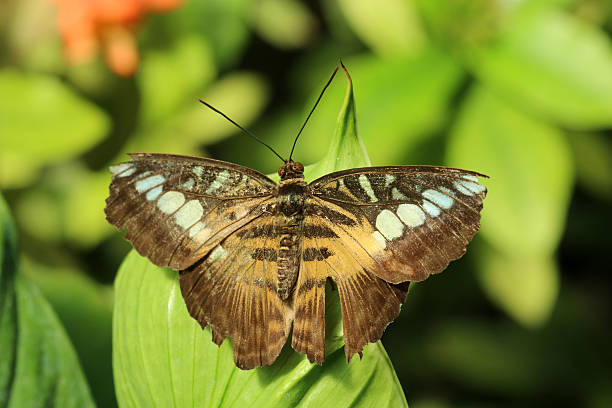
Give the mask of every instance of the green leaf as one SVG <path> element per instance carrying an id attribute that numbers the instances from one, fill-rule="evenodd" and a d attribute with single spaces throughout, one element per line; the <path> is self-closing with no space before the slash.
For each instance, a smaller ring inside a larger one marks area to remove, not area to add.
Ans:
<path id="1" fill-rule="evenodd" d="M 109 128 L 109 121 L 106 115 L 97 107 L 79 96 L 59 80 L 45 75 L 21 73 L 9 70 L 0 71 L 0 94 L 7 96 L 0 99 L 0 184 L 3 188 L 23 186 L 32 180 L 41 166 L 69 158 L 83 152 L 92 147 L 105 136 Z"/>
<path id="2" fill-rule="evenodd" d="M 94 407 L 91 396 L 75 353 L 53 310 L 35 287 L 20 273 L 18 264 L 15 232 L 6 203 L 0 196 L 0 405 L 8 407 L 42 407 L 47 406 L 70 407 Z"/>
<path id="3" fill-rule="evenodd" d="M 209 328 L 202 330 L 197 322 L 189 316 L 179 288 L 177 272 L 153 266 L 149 261 L 132 251 L 121 267 L 115 283 L 115 305 L 113 327 L 113 363 L 117 396 L 120 406 L 145 407 L 153 405 L 181 407 L 185 406 L 262 407 L 328 406 L 343 407 L 380 406 L 387 407 L 407 406 L 401 387 L 386 353 L 380 342 L 366 346 L 362 360 L 354 358 L 347 365 L 344 354 L 340 308 L 337 291 L 326 289 L 326 361 L 321 367 L 310 363 L 305 356 L 296 352 L 287 343 L 274 365 L 243 372 L 234 365 L 231 341 L 227 338 L 219 348 L 212 342 Z M 332 147 L 322 164 L 309 168 L 309 177 L 318 177 L 321 171 L 361 165 L 370 163 L 357 134 L 352 86 L 347 72 L 349 84 Z"/>
<path id="4" fill-rule="evenodd" d="M 422 49 L 427 40 L 423 31 L 417 14 L 411 1 L 399 0 L 380 0 L 376 2 L 365 0 L 338 0 L 338 5 L 351 27 L 360 38 L 378 54 L 386 56 L 412 54 Z"/>
<path id="5" fill-rule="evenodd" d="M 577 129 L 591 129 L 612 125 L 612 47 L 609 37 L 599 28 L 569 14 L 538 2 L 525 2 L 524 6 L 508 24 L 507 30 L 494 44 L 478 53 L 469 54 L 469 59 L 476 76 L 499 94 L 514 101 L 517 106 L 522 106 L 562 125 Z"/>
<path id="6" fill-rule="evenodd" d="M 317 27 L 317 22 L 315 18 L 304 4 L 295 0 L 262 0 L 253 4 L 253 24 L 254 28 L 261 37 L 273 45 L 282 49 L 289 49 L 302 47 L 309 43 L 314 37 L 315 31 Z"/>
<path id="7" fill-rule="evenodd" d="M 500 252 L 510 254 L 550 255 L 556 248 L 562 235 L 574 179 L 574 170 L 568 141 L 557 129 L 528 116 L 508 105 L 484 88 L 474 88 L 465 101 L 456 124 L 450 136 L 447 161 L 450 165 L 479 171 L 492 177 L 486 182 L 490 192 L 485 200 L 480 233 Z"/>
<path id="8" fill-rule="evenodd" d="M 81 363 L 83 371 L 90 385 L 91 392 L 96 403 L 101 407 L 111 407 L 117 405 L 113 383 L 112 360 L 112 319 L 113 295 L 111 286 L 97 283 L 81 271 L 64 267 L 54 267 L 37 262 L 29 258 L 23 258 L 23 274 L 37 286 L 53 308 L 66 331 L 72 343 Z"/>
<path id="9" fill-rule="evenodd" d="M 246 371 L 240 370 L 234 365 L 232 347 L 228 338 L 219 348 L 212 341 L 209 329 L 202 330 L 197 322 L 189 316 L 180 291 L 177 272 L 155 266 L 132 250 L 121 267 L 115 285 L 115 303 L 113 327 L 113 363 L 117 396 L 120 406 L 130 407 L 167 406 L 280 407 L 313 406 L 357 407 L 366 406 L 394 407 L 407 406 L 400 385 L 382 345 L 378 342 L 365 348 L 362 360 L 355 358 L 347 365 L 342 347 L 341 323 L 337 293 L 328 289 L 326 293 L 326 361 L 322 367 L 309 363 L 305 356 L 297 353 L 287 344 L 273 366 Z"/>
<path id="10" fill-rule="evenodd" d="M 548 255 L 534 257 L 522 256 L 503 255 L 496 251 L 484 248 L 479 253 L 480 258 L 478 272 L 479 279 L 490 299 L 523 325 L 529 327 L 538 327 L 545 323 L 551 315 L 559 293 L 559 275 L 555 261 Z"/>
<path id="11" fill-rule="evenodd" d="M 202 91 L 205 85 L 216 76 L 216 69 L 212 53 L 208 45 L 201 37 L 187 36 L 180 39 L 174 47 L 163 51 L 151 51 L 144 56 L 138 80 L 142 95 L 142 121 L 148 125 L 154 125 L 176 112 L 180 108 L 186 104 L 197 100 L 198 92 Z"/>
<path id="12" fill-rule="evenodd" d="M 511 3 L 501 5 L 501 1 L 479 0 L 414 0 L 430 35 L 439 43 L 444 45 L 448 50 L 464 52 L 489 41 L 498 31 L 502 17 L 516 6 Z"/>

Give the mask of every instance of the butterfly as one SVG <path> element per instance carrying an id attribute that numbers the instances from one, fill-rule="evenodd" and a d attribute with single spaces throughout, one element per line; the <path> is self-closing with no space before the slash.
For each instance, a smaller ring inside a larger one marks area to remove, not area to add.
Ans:
<path id="1" fill-rule="evenodd" d="M 292 329 L 292 348 L 308 356 L 309 362 L 323 363 L 325 354 L 325 286 L 328 279 L 334 281 L 340 300 L 347 362 L 367 344 L 380 339 L 386 326 L 396 318 L 407 295 L 409 282 L 420 281 L 445 269 L 449 262 L 462 256 L 468 244 L 479 228 L 480 213 L 487 190 L 478 180 L 484 174 L 455 168 L 431 166 L 393 166 L 354 168 L 325 175 L 309 183 L 304 182 L 304 165 L 289 158 L 279 169 L 280 184 L 250 168 L 220 160 L 168 154 L 133 153 L 129 161 L 111 167 L 112 180 L 105 210 L 107 220 L 121 230 L 127 230 L 125 237 L 139 253 L 158 265 L 178 270 L 181 291 L 190 315 L 204 328 L 209 325 L 214 343 L 220 345 L 227 336 L 233 342 L 235 366 L 247 370 L 275 362 Z"/>

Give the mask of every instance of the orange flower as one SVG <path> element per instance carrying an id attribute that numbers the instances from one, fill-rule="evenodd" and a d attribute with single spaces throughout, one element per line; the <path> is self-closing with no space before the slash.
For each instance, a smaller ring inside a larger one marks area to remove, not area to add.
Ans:
<path id="1" fill-rule="evenodd" d="M 180 0 L 50 0 L 57 4 L 58 10 L 58 26 L 64 42 L 65 53 L 69 61 L 75 63 L 87 61 L 96 56 L 99 52 L 103 52 L 107 64 L 112 71 L 123 76 L 131 76 L 138 67 L 139 59 L 136 43 L 135 32 L 138 24 L 147 13 L 170 11 L 180 6 Z"/>

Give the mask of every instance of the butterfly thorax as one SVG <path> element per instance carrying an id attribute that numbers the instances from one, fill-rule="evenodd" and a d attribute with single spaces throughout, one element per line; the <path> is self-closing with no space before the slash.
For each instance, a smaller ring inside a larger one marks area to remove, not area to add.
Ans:
<path id="1" fill-rule="evenodd" d="M 277 262 L 277 291 L 282 300 L 286 300 L 292 292 L 298 276 L 301 250 L 301 239 L 304 217 L 304 204 L 307 186 L 303 178 L 303 166 L 297 168 L 288 166 L 296 163 L 289 163 L 279 169 L 281 180 L 278 190 L 276 210 L 277 221 L 276 226 L 276 234 L 279 240 Z"/>

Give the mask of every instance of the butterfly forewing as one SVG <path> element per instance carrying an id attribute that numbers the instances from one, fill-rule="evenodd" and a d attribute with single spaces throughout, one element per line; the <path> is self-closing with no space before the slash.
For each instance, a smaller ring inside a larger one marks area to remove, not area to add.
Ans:
<path id="1" fill-rule="evenodd" d="M 261 214 L 264 208 L 262 204 L 274 189 L 275 183 L 262 174 L 248 168 L 221 161 L 193 157 L 158 154 L 132 154 L 130 162 L 120 164 L 112 167 L 113 177 L 105 210 L 108 221 L 119 229 L 127 229 L 126 237 L 140 253 L 156 264 L 182 270 L 196 262 L 206 254 L 225 237 Z"/>
<path id="2" fill-rule="evenodd" d="M 422 280 L 431 274 L 441 272 L 449 262 L 463 255 L 466 246 L 478 229 L 483 200 L 487 189 L 478 182 L 479 173 L 444 167 L 412 166 L 394 166 L 353 169 L 330 174 L 312 182 L 311 189 L 313 196 L 321 208 L 332 208 L 355 216 L 355 225 L 345 225 L 334 223 L 334 230 L 352 240 L 354 245 L 362 247 L 379 266 L 373 273 L 391 283 Z"/>

